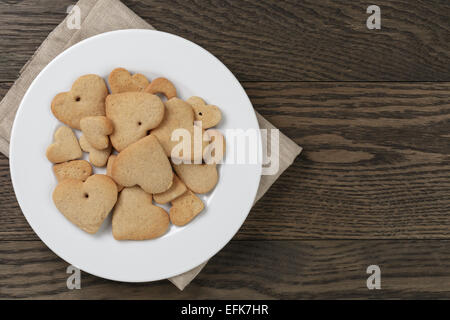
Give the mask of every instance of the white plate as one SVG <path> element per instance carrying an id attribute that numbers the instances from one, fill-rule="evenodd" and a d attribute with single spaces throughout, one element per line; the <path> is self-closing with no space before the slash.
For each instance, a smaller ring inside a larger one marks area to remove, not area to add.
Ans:
<path id="1" fill-rule="evenodd" d="M 245 92 L 235 77 L 218 59 L 202 48 L 187 40 L 167 33 L 145 30 L 122 30 L 99 35 L 78 43 L 55 58 L 35 79 L 25 95 L 17 113 L 12 132 L 10 148 L 10 164 L 12 181 L 19 204 L 28 222 L 43 242 L 61 258 L 84 271 L 100 277 L 118 281 L 135 282 L 153 281 L 174 276 L 192 269 L 210 258 L 226 245 L 243 223 L 251 208 L 259 183 L 261 171 L 261 164 L 231 165 L 220 165 L 219 182 L 214 190 L 202 198 L 205 203 L 205 210 L 184 228 L 172 227 L 162 238 L 145 241 L 115 241 L 111 233 L 111 223 L 109 218 L 96 235 L 89 235 L 70 223 L 55 207 L 52 201 L 52 193 L 56 183 L 52 170 L 52 164 L 45 158 L 45 150 L 51 142 L 54 131 L 61 123 L 51 114 L 50 103 L 57 92 L 68 91 L 75 79 L 84 74 L 93 73 L 103 76 L 106 80 L 111 70 L 117 67 L 123 67 L 133 72 L 139 72 L 151 79 L 162 75 L 173 81 L 181 98 L 186 99 L 192 95 L 202 96 L 206 101 L 218 105 L 223 112 L 223 120 L 218 128 L 223 131 L 230 128 L 259 129 L 253 108 Z"/>

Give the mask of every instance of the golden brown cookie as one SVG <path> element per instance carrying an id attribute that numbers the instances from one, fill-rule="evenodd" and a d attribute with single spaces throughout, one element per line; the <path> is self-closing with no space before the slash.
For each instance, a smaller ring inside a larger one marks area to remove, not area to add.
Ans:
<path id="1" fill-rule="evenodd" d="M 174 174 L 173 177 L 173 182 L 171 187 L 166 191 L 162 193 L 154 194 L 153 197 L 155 201 L 156 202 L 160 204 L 165 204 L 175 199 L 181 195 L 186 192 L 187 189 L 184 183 Z"/>
<path id="2" fill-rule="evenodd" d="M 156 78 L 149 84 L 145 90 L 146 92 L 154 94 L 159 93 L 163 94 L 167 99 L 170 99 L 177 96 L 176 88 L 174 86 L 168 79 L 164 78 Z"/>
<path id="3" fill-rule="evenodd" d="M 150 93 L 140 92 L 126 92 L 117 94 L 109 95 L 106 99 L 106 116 L 113 122 L 114 128 L 114 132 L 110 137 L 113 147 L 120 152 L 132 143 L 147 135 L 149 130 L 158 126 L 164 118 L 164 105 L 159 97 Z"/>
<path id="4" fill-rule="evenodd" d="M 161 193 L 169 189 L 172 185 L 173 175 L 172 169 L 169 161 L 157 139 L 153 135 L 149 135 L 130 145 L 117 156 L 112 166 L 112 177 L 117 183 L 126 187 L 131 187 L 138 185 L 145 191 L 150 194 Z"/>
<path id="5" fill-rule="evenodd" d="M 52 111 L 55 117 L 72 128 L 80 129 L 80 120 L 85 117 L 92 116 L 105 115 L 105 99 L 108 94 L 108 90 L 104 80 L 97 75 L 89 74 L 80 77 L 74 82 L 70 91 L 68 92 L 59 93 L 53 100 L 51 106 Z"/>
<path id="6" fill-rule="evenodd" d="M 82 154 L 79 143 L 75 135 L 72 130 L 68 127 L 62 126 L 55 131 L 54 136 L 54 142 L 48 147 L 46 151 L 46 155 L 49 161 L 53 163 L 60 163 L 80 158 Z"/>
<path id="7" fill-rule="evenodd" d="M 126 92 L 139 92 L 144 90 L 149 84 L 149 82 L 145 76 L 141 74 L 134 74 L 132 77 L 129 71 L 123 68 L 116 68 L 109 74 L 108 80 L 111 90 L 111 94 Z"/>
<path id="8" fill-rule="evenodd" d="M 106 173 L 106 175 L 110 177 L 114 180 L 112 177 L 112 168 L 115 158 L 116 160 L 117 155 L 110 155 L 110 157 L 108 159 Z M 121 185 L 116 183 L 117 184 L 118 192 L 122 191 L 123 188 L 125 188 Z"/>
<path id="9" fill-rule="evenodd" d="M 189 189 L 196 193 L 202 194 L 211 191 L 216 185 L 218 181 L 218 175 L 216 165 L 214 164 L 209 165 L 205 164 L 183 164 L 175 165 L 174 163 L 173 167 L 179 177 L 186 185 Z"/>
<path id="10" fill-rule="evenodd" d="M 203 129 L 207 129 L 216 126 L 220 122 L 222 117 L 220 109 L 214 105 L 207 105 L 202 98 L 196 96 L 192 96 L 186 101 L 191 105 L 194 110 L 195 120 L 198 121 L 202 121 L 202 125 Z"/>
<path id="11" fill-rule="evenodd" d="M 160 125 L 155 129 L 152 130 L 152 135 L 156 136 L 164 149 L 167 156 L 172 157 L 172 151 L 177 145 L 181 145 L 182 141 L 172 141 L 172 135 L 176 129 L 185 129 L 191 138 L 190 147 L 190 152 L 185 154 L 183 153 L 174 155 L 174 158 L 186 160 L 193 160 L 198 158 L 201 162 L 203 148 L 205 148 L 208 142 L 203 140 L 203 130 L 198 129 L 199 133 L 196 137 L 194 130 L 194 116 L 192 107 L 189 104 L 178 98 L 173 98 L 165 102 L 166 109 L 164 118 Z M 197 154 L 195 152 L 195 141 L 199 147 L 200 147 Z"/>
<path id="12" fill-rule="evenodd" d="M 92 164 L 93 165 L 97 167 L 104 167 L 106 164 L 110 155 L 112 150 L 111 145 L 108 146 L 108 148 L 102 150 L 98 150 L 91 145 L 87 140 L 83 134 L 80 138 L 80 145 L 82 150 L 89 153 L 89 160 Z"/>
<path id="13" fill-rule="evenodd" d="M 179 226 L 183 226 L 191 221 L 204 209 L 204 205 L 202 201 L 191 191 L 187 190 L 184 194 L 172 201 L 172 206 L 169 212 L 171 222 L 175 225 Z"/>
<path id="14" fill-rule="evenodd" d="M 88 161 L 82 160 L 75 160 L 54 165 L 53 170 L 56 178 L 59 182 L 65 179 L 75 179 L 85 181 L 92 173 L 92 167 Z"/>
<path id="15" fill-rule="evenodd" d="M 116 203 L 117 197 L 117 190 L 116 185 L 112 179 L 104 175 L 97 174 L 89 177 L 85 182 L 74 179 L 64 179 L 57 185 L 53 193 L 53 200 L 58 210 L 70 221 L 85 231 L 92 234 L 96 233 L 107 216 Z"/>
<path id="16" fill-rule="evenodd" d="M 108 148 L 109 144 L 109 136 L 113 131 L 113 125 L 111 121 L 107 117 L 103 116 L 92 116 L 81 119 L 80 124 L 81 130 L 84 136 L 91 146 L 98 150 L 102 150 Z"/>
<path id="17" fill-rule="evenodd" d="M 152 204 L 152 195 L 147 193 L 137 186 L 130 188 L 124 188 L 120 194 L 118 201 L 113 211 L 112 222 L 112 231 L 113 235 L 116 240 L 145 240 L 159 237 L 168 231 L 169 224 L 169 218 L 167 213 L 161 208 Z"/>

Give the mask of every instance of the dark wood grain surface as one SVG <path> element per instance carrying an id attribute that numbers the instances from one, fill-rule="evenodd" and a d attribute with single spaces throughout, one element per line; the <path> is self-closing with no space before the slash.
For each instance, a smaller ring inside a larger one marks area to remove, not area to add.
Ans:
<path id="1" fill-rule="evenodd" d="M 81 290 L 68 290 L 66 286 L 67 272 L 67 264 L 47 249 L 43 243 L 35 241 L 6 241 L 0 242 L 0 295 L 4 298 L 21 298 L 86 299 L 90 298 L 107 299 L 121 298 L 128 299 L 289 299 L 396 298 L 437 298 L 450 295 L 450 268 L 450 241 L 430 241 L 372 240 L 349 241 L 341 240 L 306 241 L 297 240 L 293 241 L 233 241 L 210 261 L 197 279 L 181 292 L 166 281 L 138 284 L 117 283 L 82 273 Z M 366 267 L 376 263 L 382 270 L 381 290 L 368 290 L 366 286 Z"/>
<path id="2" fill-rule="evenodd" d="M 31 230 L 17 204 L 10 180 L 8 159 L 0 154 L 0 298 L 234 298 L 450 298 L 450 199 L 450 143 L 450 5 L 448 1 L 377 1 L 382 11 L 382 30 L 368 30 L 365 25 L 367 3 L 363 1 L 142 1 L 123 1 L 157 29 L 177 34 L 194 41 L 213 53 L 229 67 L 243 84 L 256 110 L 304 148 L 304 152 L 255 206 L 238 234 L 207 266 L 188 288 L 181 292 L 166 281 L 135 285 L 108 281 L 83 273 L 82 290 L 67 290 L 66 263 L 52 253 Z M 66 7 L 75 2 L 42 0 L 22 1 L 0 0 L 0 96 L 4 95 L 16 79 L 21 68 L 52 29 L 64 18 Z M 366 289 L 366 267 L 372 264 L 380 265 L 382 272 L 382 290 Z"/>
<path id="3" fill-rule="evenodd" d="M 373 31 L 366 28 L 366 9 L 369 4 L 365 1 L 329 0 L 279 1 L 265 0 L 215 1 L 155 0 L 125 0 L 125 4 L 159 30 L 176 34 L 198 43 L 222 60 L 241 81 L 309 81 L 313 80 L 414 81 L 450 81 L 450 23 L 449 19 L 450 3 L 445 0 L 411 1 L 407 0 L 377 1 L 382 10 L 382 29 Z M 68 0 L 31 0 L 27 1 L 3 0 L 0 6 L 0 16 L 3 23 L 0 29 L 1 45 L 0 59 L 5 62 L 0 75 L 0 81 L 15 81 L 17 73 L 50 31 L 64 18 L 67 6 L 75 2 Z"/>

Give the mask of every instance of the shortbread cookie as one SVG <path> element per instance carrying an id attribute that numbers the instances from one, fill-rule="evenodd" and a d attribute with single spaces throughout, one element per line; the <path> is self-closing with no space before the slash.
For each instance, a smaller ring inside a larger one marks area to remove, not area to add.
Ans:
<path id="1" fill-rule="evenodd" d="M 134 143 L 129 146 L 118 155 L 112 166 L 112 177 L 117 183 L 126 187 L 131 187 L 138 185 L 145 191 L 152 194 L 157 193 L 161 193 L 167 190 L 171 187 L 173 179 L 173 172 L 169 161 L 156 137 L 151 134 Z"/>
<path id="2" fill-rule="evenodd" d="M 174 86 L 168 79 L 164 78 L 156 78 L 149 84 L 145 90 L 146 92 L 154 94 L 159 93 L 163 94 L 167 99 L 170 99 L 177 96 L 176 88 Z"/>
<path id="3" fill-rule="evenodd" d="M 202 121 L 202 125 L 203 129 L 207 129 L 216 126 L 220 122 L 222 117 L 220 109 L 214 105 L 207 105 L 203 99 L 196 96 L 188 98 L 187 102 L 191 105 L 194 110 L 195 118 L 196 121 Z"/>
<path id="4" fill-rule="evenodd" d="M 116 160 L 117 155 L 110 155 L 110 157 L 108 159 L 106 173 L 106 175 L 112 178 L 112 168 L 115 158 Z M 122 191 L 122 189 L 125 188 L 121 185 L 117 183 L 118 192 Z"/>
<path id="5" fill-rule="evenodd" d="M 112 231 L 113 235 L 116 240 L 145 240 L 159 237 L 168 231 L 169 224 L 169 218 L 167 213 L 161 208 L 152 204 L 152 195 L 147 193 L 137 186 L 130 188 L 124 188 L 120 194 L 118 201 L 113 211 L 112 222 Z"/>
<path id="6" fill-rule="evenodd" d="M 76 129 L 80 129 L 80 120 L 85 117 L 92 116 L 105 115 L 105 99 L 108 94 L 108 90 L 104 80 L 97 75 L 89 74 L 80 77 L 74 82 L 70 91 L 68 92 L 59 93 L 53 100 L 51 106 L 52 111 L 56 118 L 71 127 Z"/>
<path id="7" fill-rule="evenodd" d="M 90 163 L 84 160 L 75 160 L 67 162 L 58 164 L 53 166 L 53 170 L 56 178 L 59 182 L 65 179 L 75 179 L 79 180 L 84 181 L 92 174 L 92 167 Z"/>
<path id="8" fill-rule="evenodd" d="M 120 152 L 132 143 L 147 135 L 148 131 L 156 127 L 160 124 L 164 117 L 165 108 L 163 103 L 159 97 L 150 93 L 140 92 L 127 92 L 107 96 L 106 102 L 106 116 L 113 122 L 114 128 L 114 132 L 110 137 L 113 147 Z"/>
<path id="9" fill-rule="evenodd" d="M 57 208 L 66 218 L 86 232 L 93 234 L 96 233 L 115 204 L 117 199 L 117 190 L 116 185 L 112 179 L 104 175 L 97 174 L 89 177 L 85 182 L 75 179 L 64 179 L 57 185 L 53 193 L 53 200 Z"/>
<path id="10" fill-rule="evenodd" d="M 81 130 L 83 135 L 90 144 L 90 145 L 99 150 L 107 149 L 109 145 L 109 136 L 113 131 L 113 125 L 111 121 L 107 117 L 103 116 L 92 116 L 81 119 L 80 124 Z"/>
<path id="11" fill-rule="evenodd" d="M 80 158 L 82 154 L 79 143 L 73 131 L 69 127 L 63 126 L 55 130 L 54 137 L 54 142 L 48 147 L 46 151 L 46 155 L 49 161 L 53 163 L 60 163 Z"/>
<path id="12" fill-rule="evenodd" d="M 97 167 L 103 167 L 105 166 L 110 155 L 112 150 L 111 145 L 109 145 L 106 149 L 100 150 L 98 150 L 91 145 L 87 140 L 83 134 L 80 138 L 80 145 L 83 151 L 89 153 L 89 160 L 92 164 L 93 165 Z"/>
<path id="13" fill-rule="evenodd" d="M 116 68 L 109 74 L 108 80 L 112 94 L 126 92 L 139 92 L 143 90 L 149 86 L 149 82 L 145 76 L 141 74 L 134 74 L 132 77 L 129 71 L 123 68 Z"/>
<path id="14" fill-rule="evenodd" d="M 155 201 L 156 202 L 160 204 L 165 204 L 175 199 L 181 195 L 186 192 L 187 189 L 184 183 L 174 174 L 173 177 L 173 182 L 171 187 L 166 191 L 162 193 L 152 195 Z"/>
<path id="15" fill-rule="evenodd" d="M 179 177 L 186 185 L 189 189 L 196 193 L 202 194 L 210 191 L 214 188 L 218 181 L 218 175 L 216 165 L 214 164 L 209 165 L 205 164 L 183 164 L 175 165 L 174 163 L 173 167 Z"/>
<path id="16" fill-rule="evenodd" d="M 203 130 L 198 129 L 199 133 L 196 137 L 194 130 L 194 116 L 192 107 L 189 104 L 178 98 L 173 98 L 165 102 L 166 109 L 164 118 L 160 125 L 156 129 L 152 130 L 152 134 L 156 136 L 164 149 L 167 156 L 171 158 L 173 149 L 178 145 L 182 143 L 181 141 L 172 141 L 172 134 L 177 129 L 184 129 L 191 136 L 190 148 L 191 148 L 190 152 L 185 154 L 182 152 L 173 156 L 175 159 L 192 160 L 202 157 L 202 151 L 209 142 L 203 140 Z M 195 152 L 195 141 L 199 147 L 200 147 L 197 154 Z"/>
<path id="17" fill-rule="evenodd" d="M 192 220 L 204 209 L 204 205 L 202 201 L 191 191 L 187 190 L 184 194 L 172 201 L 172 206 L 169 212 L 171 222 L 175 225 L 180 226 L 184 226 Z"/>
<path id="18" fill-rule="evenodd" d="M 203 152 L 203 159 L 206 164 L 217 164 L 221 162 L 225 155 L 226 148 L 226 144 L 225 139 L 223 135 L 219 130 L 215 129 L 209 129 L 205 131 L 205 135 L 204 139 L 211 141 L 207 146 Z"/>

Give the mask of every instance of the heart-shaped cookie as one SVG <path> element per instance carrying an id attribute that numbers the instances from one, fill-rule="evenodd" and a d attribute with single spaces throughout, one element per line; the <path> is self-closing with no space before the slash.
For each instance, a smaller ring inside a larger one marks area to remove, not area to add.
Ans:
<path id="1" fill-rule="evenodd" d="M 163 94 L 167 99 L 170 99 L 176 97 L 177 95 L 176 89 L 172 83 L 168 79 L 164 78 L 156 78 L 149 84 L 145 90 L 146 92 L 154 94 L 159 93 Z"/>
<path id="2" fill-rule="evenodd" d="M 109 145 L 106 149 L 100 150 L 98 150 L 91 145 L 87 140 L 83 134 L 80 138 L 80 143 L 81 149 L 85 152 L 89 153 L 89 160 L 92 164 L 93 165 L 97 167 L 104 167 L 107 163 L 109 157 L 111 153 L 112 149 L 111 145 Z"/>
<path id="3" fill-rule="evenodd" d="M 216 126 L 220 122 L 222 117 L 220 109 L 214 105 L 207 105 L 203 99 L 196 96 L 188 98 L 187 102 L 191 105 L 194 110 L 195 120 L 198 121 L 202 121 L 202 128 L 207 129 Z"/>
<path id="4" fill-rule="evenodd" d="M 74 82 L 70 91 L 68 92 L 59 93 L 53 100 L 51 106 L 52 111 L 55 117 L 72 128 L 80 129 L 80 121 L 82 118 L 90 116 L 105 115 L 105 99 L 108 94 L 108 90 L 104 80 L 99 75 L 89 74 L 80 77 Z"/>
<path id="5" fill-rule="evenodd" d="M 130 145 L 117 156 L 112 166 L 112 177 L 117 183 L 125 187 L 131 187 L 138 185 L 145 191 L 151 194 L 164 192 L 171 187 L 173 179 L 173 172 L 169 161 L 156 137 L 151 134 Z"/>
<path id="6" fill-rule="evenodd" d="M 159 97 L 150 93 L 140 92 L 127 92 L 110 95 L 106 98 L 106 116 L 113 122 L 114 130 L 113 134 L 110 136 L 111 142 L 115 149 L 120 152 L 132 143 L 147 135 L 149 130 L 155 128 L 160 124 L 164 117 L 165 108 L 163 103 Z"/>
<path id="7" fill-rule="evenodd" d="M 218 181 L 218 175 L 217 171 L 216 164 L 182 164 L 176 165 L 174 163 L 173 167 L 179 177 L 186 185 L 189 189 L 196 193 L 202 194 L 211 191 L 216 185 Z"/>
<path id="8" fill-rule="evenodd" d="M 109 144 L 109 136 L 113 131 L 113 125 L 111 121 L 107 117 L 103 116 L 92 116 L 81 119 L 80 124 L 81 130 L 83 135 L 90 144 L 96 149 L 101 150 L 108 148 Z"/>
<path id="9" fill-rule="evenodd" d="M 55 131 L 54 136 L 54 142 L 48 147 L 46 151 L 46 155 L 49 161 L 53 163 L 59 163 L 80 158 L 82 156 L 82 152 L 80 146 L 76 137 L 72 130 L 66 126 L 62 126 Z"/>
<path id="10" fill-rule="evenodd" d="M 173 182 L 171 187 L 166 191 L 162 193 L 154 194 L 153 197 L 155 201 L 156 202 L 160 204 L 165 204 L 175 199 L 181 195 L 186 192 L 187 189 L 184 183 L 174 174 L 173 177 Z"/>
<path id="11" fill-rule="evenodd" d="M 61 181 L 56 187 L 53 193 L 53 200 L 58 210 L 70 221 L 85 231 L 92 234 L 96 233 L 107 216 L 116 203 L 117 197 L 117 190 L 116 185 L 112 179 L 104 175 L 97 174 L 89 177 L 85 182 L 74 179 L 66 179 Z"/>
<path id="12" fill-rule="evenodd" d="M 118 201 L 113 211 L 112 222 L 112 231 L 113 235 L 116 240 L 144 240 L 156 238 L 164 234 L 167 230 L 169 226 L 169 218 L 167 213 L 161 208 L 152 204 L 152 195 L 147 193 L 137 186 L 130 188 L 124 188 L 120 194 Z"/>
<path id="13" fill-rule="evenodd" d="M 200 130 L 198 135 L 195 134 L 194 127 L 194 116 L 192 107 L 184 101 L 178 98 L 173 98 L 165 102 L 166 109 L 164 118 L 160 125 L 156 129 L 152 130 L 152 134 L 156 136 L 164 149 L 167 156 L 177 158 L 175 159 L 190 160 L 194 160 L 198 158 L 201 161 L 203 149 L 207 146 L 208 142 L 203 140 L 204 130 Z M 189 152 L 185 152 L 184 148 L 181 153 L 174 155 L 171 153 L 178 145 L 183 143 L 180 141 L 172 141 L 172 134 L 178 129 L 184 129 L 189 135 L 191 139 Z M 195 151 L 196 145 L 200 147 L 198 154 Z"/>
<path id="14" fill-rule="evenodd" d="M 138 92 L 143 90 L 149 86 L 149 82 L 145 76 L 141 74 L 134 74 L 132 77 L 129 71 L 123 68 L 116 68 L 109 74 L 108 80 L 111 90 L 112 94 L 124 92 Z"/>
<path id="15" fill-rule="evenodd" d="M 202 201 L 193 193 L 188 189 L 184 194 L 172 201 L 172 206 L 169 213 L 171 222 L 175 225 L 179 226 L 183 226 L 191 221 L 204 209 L 204 205 Z"/>
<path id="16" fill-rule="evenodd" d="M 92 167 L 88 161 L 82 160 L 74 160 L 72 161 L 66 162 L 54 165 L 53 170 L 56 178 L 59 182 L 65 179 L 75 179 L 85 181 L 92 173 Z"/>

